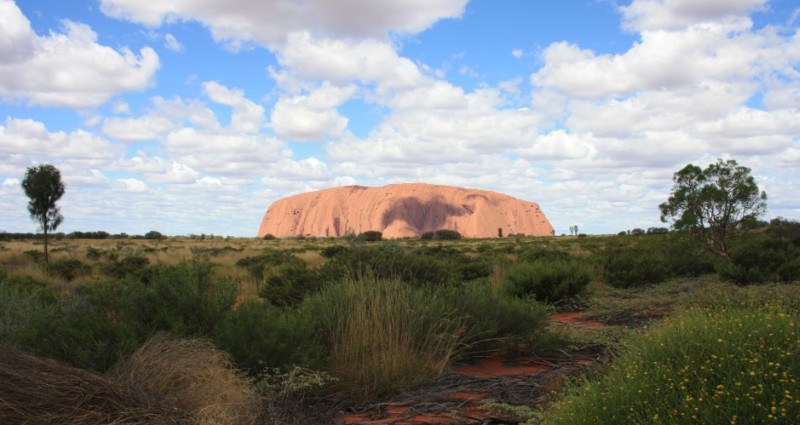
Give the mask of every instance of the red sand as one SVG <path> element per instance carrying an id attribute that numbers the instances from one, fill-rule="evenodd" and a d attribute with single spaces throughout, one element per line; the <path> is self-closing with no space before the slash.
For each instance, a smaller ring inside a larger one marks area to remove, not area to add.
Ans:
<path id="1" fill-rule="evenodd" d="M 571 312 L 565 312 L 553 315 L 550 320 L 556 323 L 575 325 L 590 328 L 597 328 L 607 326 L 605 323 L 597 321 L 583 320 L 584 313 L 579 311 L 575 311 Z"/>
<path id="2" fill-rule="evenodd" d="M 460 365 L 455 368 L 456 372 L 472 376 L 481 378 L 518 375 L 536 375 L 547 371 L 552 368 L 547 365 L 539 363 L 529 359 L 509 359 L 506 352 L 495 352 L 488 357 L 475 364 Z"/>

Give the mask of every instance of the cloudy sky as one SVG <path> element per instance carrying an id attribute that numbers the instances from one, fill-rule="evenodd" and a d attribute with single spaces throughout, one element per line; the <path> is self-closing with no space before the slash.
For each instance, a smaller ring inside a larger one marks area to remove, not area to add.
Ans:
<path id="1" fill-rule="evenodd" d="M 769 196 L 767 216 L 800 219 L 800 4 L 795 0 L 214 0 L 78 0 L 72 1 L 0 0 L 0 231 L 31 232 L 38 228 L 28 215 L 20 182 L 27 166 L 49 162 L 59 167 L 68 190 L 60 203 L 66 219 L 59 231 L 92 230 L 141 234 L 153 229 L 169 235 L 202 234 L 254 236 L 268 204 L 287 195 L 336 186 L 355 184 L 374 186 L 404 182 L 425 182 L 495 190 L 539 204 L 560 235 L 577 223 L 581 232 L 596 234 L 660 225 L 657 205 L 668 198 L 673 173 L 690 162 L 703 166 L 719 158 L 732 158 L 749 167 Z"/>

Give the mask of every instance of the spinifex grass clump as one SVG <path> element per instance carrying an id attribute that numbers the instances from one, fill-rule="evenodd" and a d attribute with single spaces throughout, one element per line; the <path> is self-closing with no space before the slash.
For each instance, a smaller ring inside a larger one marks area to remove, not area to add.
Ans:
<path id="1" fill-rule="evenodd" d="M 363 402 L 404 391 L 438 377 L 449 363 L 460 345 L 461 320 L 443 297 L 430 290 L 415 288 L 401 281 L 363 277 L 332 286 L 318 295 L 320 303 L 307 306 L 318 312 L 319 317 L 328 328 L 331 350 L 332 372 L 340 380 L 336 385 L 344 396 L 356 402 Z"/>
<path id="2" fill-rule="evenodd" d="M 577 388 L 553 407 L 546 424 L 653 424 L 676 423 L 729 424 L 777 423 L 794 424 L 800 416 L 800 357 L 797 352 L 800 345 L 800 312 L 781 308 L 763 308 L 746 309 L 729 307 L 722 309 L 698 309 L 681 316 L 675 316 L 654 328 L 629 340 L 622 353 L 605 376 Z"/>

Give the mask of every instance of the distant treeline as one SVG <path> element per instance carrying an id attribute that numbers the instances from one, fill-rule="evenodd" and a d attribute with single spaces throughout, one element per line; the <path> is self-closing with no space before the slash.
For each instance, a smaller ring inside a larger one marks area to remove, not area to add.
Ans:
<path id="1" fill-rule="evenodd" d="M 69 233 L 62 232 L 49 234 L 48 237 L 55 239 L 162 239 L 166 237 L 158 231 L 150 231 L 143 235 L 130 235 L 126 233 L 113 234 L 103 231 L 94 231 L 86 232 L 77 231 Z M 20 233 L 0 232 L 0 241 L 34 239 L 44 239 L 44 233 Z"/>

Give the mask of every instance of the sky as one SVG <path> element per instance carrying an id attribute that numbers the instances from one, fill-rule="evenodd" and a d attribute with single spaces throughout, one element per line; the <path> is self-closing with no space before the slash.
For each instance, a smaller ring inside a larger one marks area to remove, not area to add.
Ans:
<path id="1" fill-rule="evenodd" d="M 704 167 L 718 158 L 733 159 L 750 168 L 760 188 L 769 194 L 767 217 L 800 218 L 800 3 L 796 0 L 290 0 L 74 0 L 68 1 L 0 0 L 0 232 L 36 232 L 20 183 L 27 167 L 49 162 L 60 170 L 67 191 L 59 203 L 65 220 L 58 230 L 142 234 L 154 230 L 169 235 L 209 234 L 254 237 L 270 203 L 290 195 L 344 185 L 381 186 L 409 181 L 492 190 L 539 204 L 559 235 L 574 225 L 587 234 L 611 234 L 627 229 L 660 226 L 658 205 L 668 199 L 674 173 L 690 163 Z"/>

